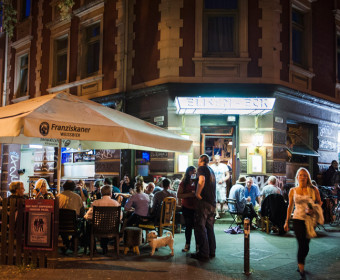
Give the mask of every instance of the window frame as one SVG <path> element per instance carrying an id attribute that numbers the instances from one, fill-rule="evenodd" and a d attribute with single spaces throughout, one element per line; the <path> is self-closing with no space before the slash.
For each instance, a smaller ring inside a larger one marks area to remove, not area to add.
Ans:
<path id="1" fill-rule="evenodd" d="M 84 26 L 82 32 L 82 44 L 81 71 L 81 78 L 83 79 L 94 76 L 99 75 L 101 70 L 102 44 L 102 25 L 101 21 L 96 21 L 91 24 Z M 89 45 L 93 45 L 97 42 L 99 42 L 99 49 L 100 49 L 98 57 L 98 70 L 90 73 L 87 72 L 88 55 Z M 89 29 L 94 27 L 99 24 L 99 35 L 92 37 L 89 40 L 87 36 Z"/>
<path id="2" fill-rule="evenodd" d="M 313 72 L 312 55 L 312 7 L 311 5 L 314 0 L 291 0 L 290 11 L 290 52 L 289 75 L 289 82 L 294 85 L 304 90 L 311 90 L 312 86 L 312 80 L 315 75 Z M 293 20 L 292 15 L 294 9 L 304 15 L 304 38 L 303 47 L 304 61 L 300 64 L 293 61 Z"/>
<path id="3" fill-rule="evenodd" d="M 195 5 L 195 49 L 193 61 L 195 65 L 195 77 L 201 78 L 202 77 L 208 77 L 213 80 L 218 80 L 225 77 L 238 79 L 241 78 L 246 78 L 248 74 L 247 67 L 248 69 L 248 63 L 252 60 L 249 58 L 248 45 L 248 0 L 238 0 L 238 16 L 239 20 L 238 23 L 237 38 L 236 42 L 237 50 L 235 50 L 235 55 L 223 56 L 204 56 L 204 41 L 203 34 L 204 30 L 203 21 L 204 16 L 203 14 L 204 0 L 196 0 Z"/>
<path id="4" fill-rule="evenodd" d="M 28 48 L 24 50 L 19 52 L 17 52 L 16 56 L 15 81 L 14 94 L 13 99 L 21 98 L 29 95 L 29 82 L 30 70 L 30 54 Z M 21 92 L 20 90 L 21 86 L 21 69 L 22 71 L 21 64 L 21 59 L 27 55 L 27 65 L 26 70 L 27 68 L 26 87 L 26 92 Z"/>
<path id="5" fill-rule="evenodd" d="M 204 0 L 203 3 L 203 33 L 202 37 L 203 45 L 203 57 L 239 57 L 239 23 L 240 19 L 239 14 L 239 0 L 238 3 L 238 9 L 204 9 Z M 234 18 L 233 50 L 229 52 L 209 52 L 208 47 L 208 22 L 209 18 L 222 17 L 232 17 Z"/>
<path id="6" fill-rule="evenodd" d="M 21 22 L 25 21 L 26 20 L 31 17 L 32 11 L 32 0 L 22 0 L 18 0 L 18 11 L 19 9 L 18 16 L 18 21 Z M 27 2 L 29 1 L 29 6 L 30 4 L 29 11 L 29 15 L 26 16 L 23 8 L 27 6 Z M 24 5 L 25 3 L 25 6 Z"/>
<path id="7" fill-rule="evenodd" d="M 340 70 L 339 72 L 340 68 L 340 29 L 337 33 L 336 31 L 336 75 L 337 83 L 339 83 L 340 81 Z"/>
<path id="8" fill-rule="evenodd" d="M 308 71 L 312 71 L 312 15 L 311 2 L 308 0 L 291 0 L 290 15 L 290 64 L 301 68 Z M 293 32 L 293 27 L 294 27 L 292 15 L 294 10 L 298 12 L 303 15 L 304 19 L 303 20 L 304 29 L 303 34 L 304 36 L 303 41 L 302 52 L 304 55 L 303 59 L 302 64 L 295 63 L 293 60 Z"/>
<path id="9" fill-rule="evenodd" d="M 69 56 L 70 44 L 69 35 L 70 34 L 66 33 L 65 34 L 53 38 L 53 62 L 52 87 L 67 83 L 69 79 Z M 58 73 L 58 67 L 57 62 L 58 54 L 66 54 L 67 58 L 66 71 L 66 79 L 63 81 L 57 81 Z M 67 38 L 67 47 L 63 49 L 58 51 L 57 48 L 57 41 L 60 40 L 64 39 Z"/>

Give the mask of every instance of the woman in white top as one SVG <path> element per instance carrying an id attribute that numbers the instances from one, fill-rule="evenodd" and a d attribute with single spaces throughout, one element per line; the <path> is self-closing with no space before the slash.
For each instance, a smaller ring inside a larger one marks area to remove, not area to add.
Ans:
<path id="1" fill-rule="evenodd" d="M 297 256 L 298 262 L 298 269 L 300 273 L 301 279 L 305 279 L 305 274 L 304 270 L 305 260 L 307 255 L 309 251 L 309 244 L 310 240 L 307 236 L 306 226 L 305 221 L 308 215 L 314 214 L 313 213 L 312 205 L 315 203 L 321 205 L 321 200 L 319 192 L 317 188 L 312 185 L 311 178 L 309 173 L 307 169 L 303 168 L 299 168 L 296 174 L 295 181 L 295 187 L 290 189 L 289 196 L 289 203 L 287 211 L 287 216 L 284 228 L 285 231 L 288 231 L 288 225 L 289 219 L 293 210 L 295 204 L 295 209 L 293 215 L 293 222 L 294 230 L 298 243 L 298 252 Z"/>

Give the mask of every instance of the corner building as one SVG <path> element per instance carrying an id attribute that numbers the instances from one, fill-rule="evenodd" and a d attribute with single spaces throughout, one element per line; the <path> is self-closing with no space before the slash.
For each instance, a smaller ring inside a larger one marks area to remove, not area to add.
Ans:
<path id="1" fill-rule="evenodd" d="M 66 16 L 61 18 L 56 1 L 12 1 L 18 12 L 18 21 L 13 37 L 9 40 L 7 56 L 8 65 L 6 90 L 2 99 L 3 105 L 63 90 L 120 110 L 194 140 L 193 152 L 188 154 L 166 153 L 149 153 L 145 151 L 120 151 L 120 167 L 115 163 L 114 175 L 121 177 L 125 174 L 135 175 L 181 177 L 187 165 L 197 165 L 199 154 L 206 153 L 210 155 L 220 154 L 224 162 L 231 161 L 234 183 L 240 174 L 252 175 L 260 187 L 271 174 L 279 177 L 281 186 L 287 183 L 293 183 L 296 170 L 301 166 L 308 168 L 314 178 L 322 185 L 322 174 L 334 159 L 339 159 L 340 127 L 340 0 L 324 0 L 126 0 L 94 1 L 78 0 Z M 29 16 L 21 18 L 25 3 L 31 4 Z M 6 45 L 2 34 L 1 45 Z"/>

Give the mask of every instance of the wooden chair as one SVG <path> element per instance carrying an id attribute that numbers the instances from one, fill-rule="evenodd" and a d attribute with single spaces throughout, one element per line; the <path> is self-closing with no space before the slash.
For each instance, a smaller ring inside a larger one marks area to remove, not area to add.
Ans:
<path id="1" fill-rule="evenodd" d="M 95 237 L 104 238 L 115 239 L 116 243 L 116 249 L 117 259 L 119 256 L 119 242 L 120 218 L 121 208 L 120 206 L 116 207 L 112 206 L 93 206 L 93 215 L 91 229 L 91 235 L 90 256 L 91 260 L 93 256 L 94 245 L 94 241 Z"/>
<path id="2" fill-rule="evenodd" d="M 231 228 L 233 224 L 239 225 L 237 224 L 242 224 L 243 223 L 238 223 L 237 220 L 238 216 L 240 216 L 243 214 L 241 213 L 240 213 L 237 206 L 236 199 L 227 198 L 226 201 L 226 202 L 228 206 L 228 211 L 232 218 L 233 219 L 229 227 L 230 228 Z M 232 206 L 233 209 L 232 210 L 230 206 Z"/>
<path id="3" fill-rule="evenodd" d="M 163 230 L 166 229 L 170 229 L 174 238 L 175 234 L 175 222 L 176 202 L 176 198 L 172 197 L 167 197 L 163 200 L 162 204 L 159 222 L 154 223 L 143 223 L 138 225 L 138 226 L 147 232 L 153 230 L 158 230 L 158 236 L 162 236 L 163 234 Z"/>
<path id="4" fill-rule="evenodd" d="M 59 236 L 60 234 L 63 238 L 64 242 L 68 236 L 72 236 L 72 238 L 74 242 L 74 255 L 77 255 L 78 251 L 78 245 L 79 233 L 78 229 L 76 212 L 75 210 L 67 209 L 59 209 Z M 67 248 L 67 244 L 65 244 L 66 246 Z"/>

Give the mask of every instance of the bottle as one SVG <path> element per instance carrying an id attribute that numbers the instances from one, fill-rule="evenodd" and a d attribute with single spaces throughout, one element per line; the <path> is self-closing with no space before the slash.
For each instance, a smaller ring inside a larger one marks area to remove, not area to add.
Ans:
<path id="1" fill-rule="evenodd" d="M 90 208 L 91 204 L 91 200 L 89 196 L 88 195 L 87 202 L 87 207 Z"/>

